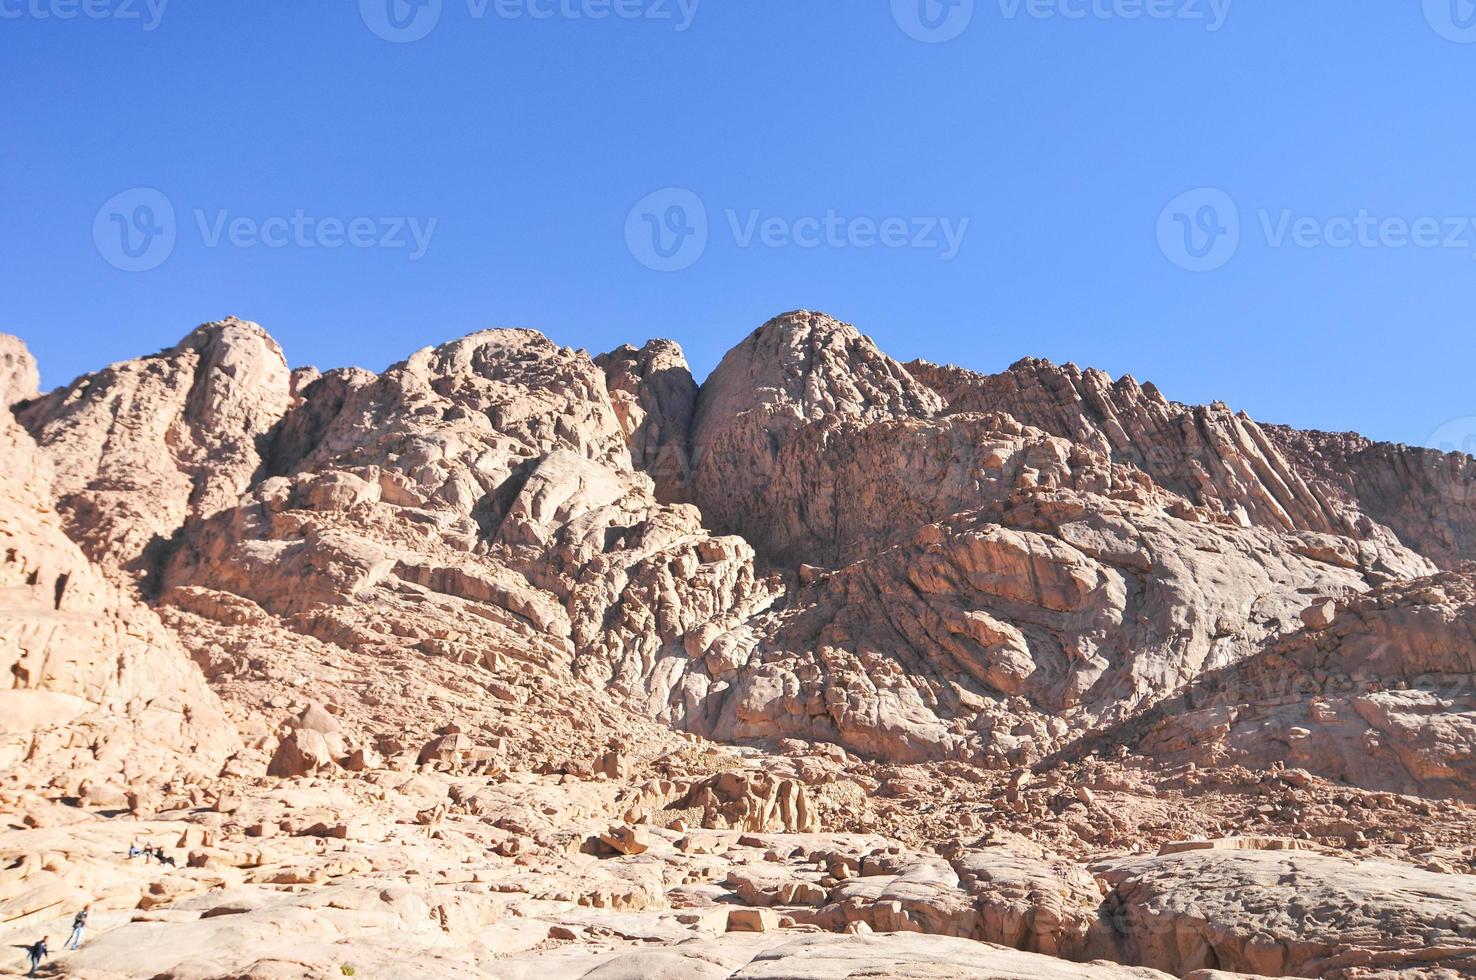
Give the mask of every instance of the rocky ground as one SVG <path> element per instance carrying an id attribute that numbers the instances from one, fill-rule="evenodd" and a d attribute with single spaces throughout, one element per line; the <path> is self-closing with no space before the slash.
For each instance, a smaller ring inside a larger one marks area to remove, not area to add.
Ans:
<path id="1" fill-rule="evenodd" d="M 852 327 L 800 311 L 755 330 L 700 387 L 669 340 L 590 357 L 527 331 L 487 331 L 416 353 L 385 371 L 292 369 L 272 338 L 244 320 L 205 324 L 176 346 L 38 394 L 35 367 L 19 340 L 0 340 L 0 938 L 9 972 L 24 972 L 23 945 L 50 934 L 49 975 L 81 977 L 1147 977 L 1476 975 L 1476 459 L 1260 424 L 1223 406 L 1179 406 L 1145 383 L 1027 360 L 996 376 L 888 357 Z M 82 907 L 92 910 L 81 950 L 60 948 Z M 145 841 L 174 863 L 127 855 Z"/>

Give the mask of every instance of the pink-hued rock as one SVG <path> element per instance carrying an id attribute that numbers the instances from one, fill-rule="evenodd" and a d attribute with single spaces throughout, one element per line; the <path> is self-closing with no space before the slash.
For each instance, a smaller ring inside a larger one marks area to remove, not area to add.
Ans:
<path id="1" fill-rule="evenodd" d="M 1470 459 L 1262 425 L 1226 407 L 1170 403 L 1151 385 L 1029 359 L 995 375 L 892 359 L 852 326 L 805 310 L 774 318 L 739 343 L 698 387 L 677 344 L 659 339 L 592 357 L 529 330 L 488 330 L 419 351 L 383 371 L 291 369 L 262 328 L 234 319 L 203 326 L 163 353 L 120 363 L 38 397 L 35 366 L 17 340 L 0 337 L 0 859 L 0 944 L 65 933 L 72 913 L 93 902 L 102 928 L 58 967 L 81 976 L 431 975 L 452 977 L 1151 976 L 1229 971 L 1363 977 L 1407 967 L 1470 970 L 1467 873 L 1476 872 L 1476 701 L 1476 505 Z M 139 842 L 163 847 L 174 865 L 125 858 Z"/>
<path id="2" fill-rule="evenodd" d="M 1269 976 L 1357 976 L 1355 971 L 1417 967 L 1467 973 L 1476 963 L 1472 903 L 1476 898 L 1476 879 L 1373 861 L 1352 861 L 1295 851 L 1197 851 L 1157 857 L 1105 862 L 1096 869 L 1114 885 L 1106 909 L 1125 940 L 1125 960 L 1180 975 L 1199 969 L 1219 969 Z"/>
<path id="3" fill-rule="evenodd" d="M 0 767 L 11 785 L 54 788 L 75 795 L 84 783 L 138 785 L 159 783 L 182 771 L 198 778 L 212 777 L 238 742 L 219 702 L 179 642 L 154 613 L 111 584 L 65 534 L 61 517 L 51 508 L 54 491 L 52 465 L 6 410 L 0 410 L 0 589 Z M 6 367 L 7 398 L 34 386 L 35 369 L 23 347 L 12 338 L 0 338 Z"/>
<path id="4" fill-rule="evenodd" d="M 280 347 L 259 326 L 232 318 L 198 327 L 175 346 L 148 357 L 118 363 L 23 405 L 16 415 L 54 464 L 54 494 L 70 535 L 119 582 L 155 575 L 163 552 L 189 519 L 207 517 L 235 504 L 240 494 L 263 472 L 267 435 L 289 407 L 290 375 Z"/>

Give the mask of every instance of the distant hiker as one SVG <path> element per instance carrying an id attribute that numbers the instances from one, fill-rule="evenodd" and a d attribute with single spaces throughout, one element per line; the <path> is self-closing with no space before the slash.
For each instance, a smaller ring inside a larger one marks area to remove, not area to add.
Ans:
<path id="1" fill-rule="evenodd" d="M 35 977 L 41 961 L 49 955 L 47 944 L 49 936 L 43 936 L 41 940 L 25 948 L 30 962 L 30 967 L 27 977 Z"/>
<path id="2" fill-rule="evenodd" d="M 90 905 L 77 912 L 72 923 L 72 932 L 64 948 L 75 950 L 79 948 L 89 914 Z"/>
<path id="3" fill-rule="evenodd" d="M 145 864 L 149 864 L 154 855 L 151 847 L 146 841 L 142 849 L 142 853 Z"/>
<path id="4" fill-rule="evenodd" d="M 172 867 L 176 866 L 175 860 L 172 856 L 166 855 L 161 846 L 155 849 L 155 856 L 159 864 L 162 866 L 166 865 Z"/>
<path id="5" fill-rule="evenodd" d="M 139 847 L 136 841 L 131 843 L 128 852 L 128 859 L 131 860 L 141 855 L 146 853 L 143 849 Z"/>

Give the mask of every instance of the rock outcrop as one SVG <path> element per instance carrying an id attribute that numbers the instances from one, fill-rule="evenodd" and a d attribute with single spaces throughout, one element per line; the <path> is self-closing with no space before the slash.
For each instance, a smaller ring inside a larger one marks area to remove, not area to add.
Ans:
<path id="1" fill-rule="evenodd" d="M 1133 737 L 1144 750 L 1167 760 L 1191 760 L 1200 765 L 1239 764 L 1261 769 L 1284 765 L 1373 789 L 1476 800 L 1476 775 L 1470 746 L 1476 719 L 1476 567 L 1393 584 L 1337 602 L 1310 606 L 1306 625 L 1241 663 L 1198 679 L 1181 694 L 1108 737 Z"/>
<path id="2" fill-rule="evenodd" d="M 1141 384 L 1129 375 L 1115 381 L 1103 372 L 1026 358 L 999 375 L 986 376 L 955 367 L 915 362 L 907 367 L 945 397 L 949 413 L 999 412 L 1145 471 L 1157 483 L 1239 523 L 1339 535 L 1380 544 L 1399 542 L 1443 566 L 1476 556 L 1476 469 L 1467 456 L 1371 442 L 1354 434 L 1328 434 L 1260 424 L 1222 404 L 1188 406 L 1169 401 L 1151 384 Z"/>
<path id="3" fill-rule="evenodd" d="M 687 500 L 692 467 L 689 451 L 690 432 L 699 391 L 680 347 L 672 341 L 652 340 L 639 350 L 627 344 L 594 360 L 605 371 L 610 398 L 626 438 L 634 466 L 651 477 L 663 504 Z"/>
<path id="4" fill-rule="evenodd" d="M 6 410 L 0 412 L 0 595 L 0 766 L 9 787 L 50 787 L 67 795 L 119 801 L 130 791 L 161 784 L 179 772 L 199 780 L 212 778 L 238 743 L 218 701 L 176 637 L 148 610 L 111 584 L 66 535 L 62 518 L 52 508 L 52 466 Z M 7 337 L 0 340 L 4 369 L 0 391 L 8 405 L 32 391 L 37 373 L 22 345 Z"/>
<path id="5" fill-rule="evenodd" d="M 17 417 L 53 462 L 55 495 L 70 536 L 117 581 L 142 580 L 147 588 L 188 519 L 207 517 L 233 505 L 261 470 L 268 435 L 290 405 L 290 376 L 281 349 L 259 326 L 234 319 L 202 325 L 174 347 L 145 358 L 119 363 L 18 407 Z"/>
<path id="6" fill-rule="evenodd" d="M 1108 910 L 1117 931 L 1127 938 L 1126 960 L 1181 976 L 1194 970 L 1214 969 L 1265 976 L 1349 977 L 1396 969 L 1446 970 L 1464 976 L 1476 966 L 1476 921 L 1471 910 L 1476 891 L 1474 879 L 1374 861 L 1350 861 L 1303 852 L 1247 851 L 1193 851 L 1176 855 L 1105 863 L 1097 868 L 1114 886 Z"/>
<path id="7" fill-rule="evenodd" d="M 1444 567 L 1450 567 L 1476 558 L 1476 460 L 1464 453 L 1377 443 L 1353 433 L 1329 433 L 1297 430 L 1282 426 L 1266 426 L 1267 435 L 1313 477 L 1321 493 L 1348 506 L 1356 505 L 1373 520 L 1394 530 L 1404 543 Z"/>
<path id="8" fill-rule="evenodd" d="M 592 357 L 527 330 L 489 330 L 418 351 L 384 371 L 293 369 L 262 328 L 234 319 L 201 326 L 169 351 L 112 366 L 43 396 L 25 348 L 0 336 L 0 858 L 0 943 L 60 934 L 73 911 L 94 903 L 98 935 L 62 965 L 76 976 L 396 976 L 407 967 L 448 977 L 1181 976 L 1212 980 L 1216 971 L 1346 978 L 1476 969 L 1466 882 L 1476 873 L 1476 564 L 1476 460 L 1261 424 L 1223 405 L 1181 406 L 1139 381 L 1027 359 L 996 375 L 891 359 L 852 326 L 803 310 L 766 322 L 697 385 L 677 344 L 659 339 Z M 141 841 L 168 862 L 123 858 Z"/>

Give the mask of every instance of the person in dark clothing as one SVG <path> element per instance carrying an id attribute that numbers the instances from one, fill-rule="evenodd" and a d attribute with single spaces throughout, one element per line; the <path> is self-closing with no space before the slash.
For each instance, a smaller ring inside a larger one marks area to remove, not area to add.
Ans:
<path id="1" fill-rule="evenodd" d="M 44 936 L 38 942 L 26 948 L 30 963 L 30 967 L 27 977 L 35 977 L 41 961 L 49 955 L 47 944 L 49 936 Z"/>
<path id="2" fill-rule="evenodd" d="M 90 910 L 90 905 L 77 912 L 72 923 L 72 933 L 64 947 L 76 951 L 80 946 Z"/>

